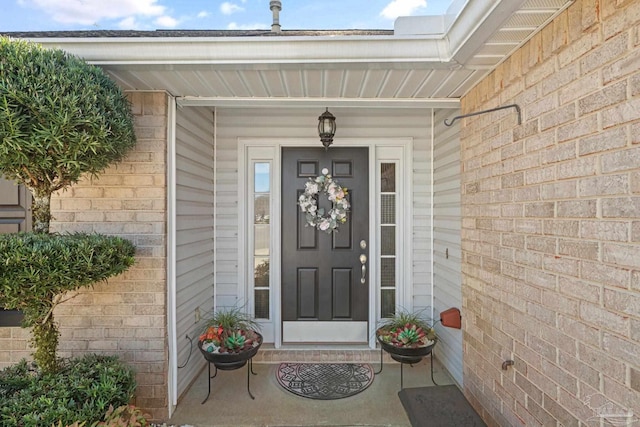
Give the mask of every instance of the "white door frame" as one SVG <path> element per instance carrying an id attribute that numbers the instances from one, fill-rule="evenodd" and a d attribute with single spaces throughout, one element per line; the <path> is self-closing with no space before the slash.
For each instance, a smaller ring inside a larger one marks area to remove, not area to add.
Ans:
<path id="1" fill-rule="evenodd" d="M 281 147 L 319 147 L 318 138 L 242 138 L 238 139 L 238 210 L 241 214 L 239 221 L 238 267 L 239 281 L 238 298 L 248 302 L 249 309 L 253 308 L 252 289 L 247 288 L 252 270 L 248 252 L 249 226 L 247 214 L 247 203 L 249 179 L 248 165 L 250 150 L 271 148 L 272 157 L 271 188 L 271 261 L 270 280 L 271 318 L 268 323 L 273 329 L 273 341 L 276 348 L 282 347 L 281 290 L 281 250 L 281 215 L 280 211 L 281 195 Z M 369 348 L 375 348 L 375 327 L 379 318 L 378 267 L 378 233 L 379 215 L 377 191 L 378 167 L 380 159 L 379 152 L 393 152 L 401 164 L 397 173 L 400 178 L 398 182 L 404 195 L 403 203 L 399 206 L 402 229 L 396 234 L 396 248 L 402 248 L 403 254 L 398 268 L 400 276 L 397 283 L 396 300 L 397 305 L 406 306 L 410 301 L 406 299 L 410 292 L 412 246 L 411 239 L 399 245 L 400 236 L 409 235 L 412 228 L 411 202 L 412 138 L 341 138 L 333 142 L 342 147 L 369 147 L 369 153 L 369 296 Z"/>

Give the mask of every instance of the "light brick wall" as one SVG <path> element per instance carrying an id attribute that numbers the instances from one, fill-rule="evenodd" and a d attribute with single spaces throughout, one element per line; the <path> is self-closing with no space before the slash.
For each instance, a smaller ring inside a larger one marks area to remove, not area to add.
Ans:
<path id="1" fill-rule="evenodd" d="M 608 403 L 607 411 L 632 411 L 640 423 L 640 208 L 640 2 L 629 0 L 578 0 L 461 99 L 464 113 L 515 103 L 522 107 L 523 123 L 518 127 L 514 109 L 466 119 L 462 127 L 463 281 L 464 375 L 465 393 L 491 425 L 600 425 L 597 410 Z M 501 370 L 502 361 L 513 358 L 515 365 L 507 371 Z"/>
<path id="2" fill-rule="evenodd" d="M 113 354 L 119 356 L 136 370 L 137 387 L 135 404 L 143 408 L 157 419 L 167 417 L 167 359 L 166 302 L 166 126 L 167 98 L 164 93 L 129 93 L 135 118 L 137 144 L 133 151 L 120 163 L 111 167 L 96 179 L 88 178 L 52 198 L 52 232 L 94 232 L 124 237 L 132 241 L 137 248 L 135 265 L 122 275 L 78 292 L 76 296 L 58 307 L 53 314 L 60 325 L 59 357 L 76 356 L 87 353 Z M 32 351 L 28 346 L 29 332 L 20 328 L 0 328 L 0 367 L 14 363 L 24 357 L 29 358 Z"/>
<path id="3" fill-rule="evenodd" d="M 18 327 L 2 327 L 0 330 L 0 369 L 3 369 L 16 363 L 23 359 L 32 360 L 31 355 L 32 351 L 29 346 L 30 333 L 29 330 Z"/>

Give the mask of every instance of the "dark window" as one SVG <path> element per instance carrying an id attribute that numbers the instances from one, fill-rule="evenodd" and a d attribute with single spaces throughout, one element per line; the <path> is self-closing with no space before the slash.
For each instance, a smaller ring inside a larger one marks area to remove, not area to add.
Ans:
<path id="1" fill-rule="evenodd" d="M 31 220 L 29 207 L 31 203 L 31 198 L 28 190 L 23 186 L 18 186 L 0 176 L 0 234 L 31 230 Z M 13 310 L 5 310 L 0 307 L 0 327 L 15 326 L 20 326 L 23 316 L 19 311 Z"/>
<path id="2" fill-rule="evenodd" d="M 23 315 L 20 311 L 16 310 L 7 310 L 0 308 L 0 327 L 6 327 L 21 326 L 22 318 L 23 320 Z"/>

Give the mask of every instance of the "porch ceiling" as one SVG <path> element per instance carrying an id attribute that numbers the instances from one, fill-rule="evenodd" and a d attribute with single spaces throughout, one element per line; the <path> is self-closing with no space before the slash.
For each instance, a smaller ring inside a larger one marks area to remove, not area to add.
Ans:
<path id="1" fill-rule="evenodd" d="M 456 106 L 446 102 L 461 97 L 495 67 L 569 5 L 574 0 L 468 0 L 455 16 L 399 18 L 394 32 L 374 32 L 370 35 L 362 35 L 355 32 L 315 32 L 311 37 L 294 31 L 260 37 L 232 37 L 185 36 L 177 32 L 181 36 L 93 37 L 25 36 L 46 45 L 60 47 L 103 67 L 125 90 L 165 90 L 178 97 L 183 105 L 228 105 L 235 101 L 256 102 L 303 100 L 324 103 L 356 102 L 419 106 Z"/>

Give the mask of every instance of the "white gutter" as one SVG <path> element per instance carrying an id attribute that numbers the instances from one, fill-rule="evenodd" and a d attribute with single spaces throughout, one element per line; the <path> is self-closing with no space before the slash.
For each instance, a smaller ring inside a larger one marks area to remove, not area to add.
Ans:
<path id="1" fill-rule="evenodd" d="M 379 64 L 419 63 L 446 68 L 450 60 L 448 41 L 441 35 L 437 37 L 413 36 L 409 37 L 387 36 L 297 37 L 215 37 L 207 38 L 193 37 L 165 38 L 161 37 L 117 38 L 96 37 L 90 38 L 36 38 L 28 39 L 48 47 L 57 47 L 76 55 L 95 65 L 193 65 L 197 64 L 218 65 L 229 64 L 258 66 L 262 64 L 268 67 L 285 64 L 341 64 L 350 63 Z"/>
<path id="2" fill-rule="evenodd" d="M 512 18 L 517 11 L 525 11 L 529 0 L 492 0 L 494 1 L 475 2 L 469 1 L 447 33 L 450 43 L 450 54 L 453 62 L 465 63 L 474 56 L 479 49 L 486 43 L 489 36 L 498 28 L 503 28 L 508 20 Z M 539 25 L 537 29 L 514 45 L 510 52 L 505 55 L 500 55 L 500 63 L 523 45 L 540 30 L 551 22 L 576 0 L 558 0 L 559 4 L 548 7 L 547 11 L 550 15 L 546 21 Z M 492 69 L 498 65 L 494 59 L 490 61 Z M 535 9 L 538 13 L 541 9 Z"/>
<path id="3" fill-rule="evenodd" d="M 464 63 L 486 42 L 487 38 L 517 11 L 522 8 L 523 4 L 528 0 L 486 0 L 481 2 L 468 2 L 467 4 L 449 30 L 447 36 L 450 41 L 451 54 L 459 63 Z"/>

